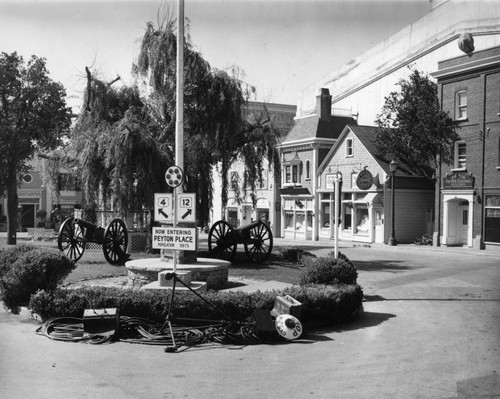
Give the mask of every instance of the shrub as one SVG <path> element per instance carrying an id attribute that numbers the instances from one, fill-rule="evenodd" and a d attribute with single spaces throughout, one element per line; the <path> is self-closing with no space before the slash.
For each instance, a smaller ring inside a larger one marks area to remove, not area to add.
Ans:
<path id="1" fill-rule="evenodd" d="M 433 239 L 431 235 L 429 234 L 425 234 L 420 237 L 417 237 L 414 242 L 414 244 L 419 245 L 432 245 L 433 243 Z"/>
<path id="2" fill-rule="evenodd" d="M 306 268 L 301 272 L 300 279 L 300 285 L 323 284 L 327 285 L 342 284 L 355 284 L 357 280 L 357 270 L 351 263 L 339 258 L 337 259 L 329 257 L 319 257 L 317 258 L 311 258 L 307 259 Z"/>
<path id="3" fill-rule="evenodd" d="M 14 262 L 15 263 L 18 258 L 25 253 L 34 250 L 38 247 L 31 245 L 21 245 L 2 250 L 0 250 L 0 280 L 4 274 L 8 272 Z"/>
<path id="4" fill-rule="evenodd" d="M 190 293 L 175 292 L 173 311 L 173 317 L 221 320 L 229 318 L 242 321 L 251 315 L 255 308 L 272 309 L 277 295 L 290 295 L 303 304 L 302 321 L 303 325 L 328 325 L 347 320 L 360 309 L 363 295 L 361 288 L 357 284 L 344 286 L 316 286 L 300 287 L 296 286 L 280 291 L 259 291 L 251 293 L 238 292 L 210 291 L 202 296 L 206 301 Z M 57 289 L 51 292 L 40 291 L 31 297 L 29 308 L 44 320 L 54 317 L 82 317 L 85 309 L 110 307 L 119 309 L 121 316 L 140 317 L 159 322 L 164 321 L 167 315 L 171 296 L 163 291 L 122 289 L 118 288 L 89 287 L 74 289 Z"/>
<path id="5" fill-rule="evenodd" d="M 61 281 L 76 267 L 75 263 L 58 251 L 32 246 L 21 246 L 0 252 L 0 298 L 4 303 L 6 307 L 16 311 L 19 305 L 23 305 L 28 303 L 30 296 L 39 290 L 54 290 Z"/>

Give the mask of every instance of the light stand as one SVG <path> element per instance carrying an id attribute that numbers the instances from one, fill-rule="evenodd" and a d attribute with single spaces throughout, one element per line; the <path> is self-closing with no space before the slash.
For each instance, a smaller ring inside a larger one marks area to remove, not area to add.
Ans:
<path id="1" fill-rule="evenodd" d="M 397 246 L 397 241 L 395 235 L 395 173 L 397 169 L 397 163 L 393 159 L 389 165 L 390 170 L 391 174 L 391 229 L 390 236 L 388 244 L 390 246 Z"/>

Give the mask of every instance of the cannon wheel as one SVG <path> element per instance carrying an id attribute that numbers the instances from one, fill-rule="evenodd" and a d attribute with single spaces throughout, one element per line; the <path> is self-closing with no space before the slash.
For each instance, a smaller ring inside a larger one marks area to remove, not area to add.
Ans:
<path id="1" fill-rule="evenodd" d="M 249 233 L 250 239 L 244 242 L 245 252 L 248 259 L 254 262 L 262 262 L 266 260 L 270 255 L 273 247 L 273 237 L 270 228 L 266 223 L 259 221 L 260 222 L 250 229 Z"/>
<path id="2" fill-rule="evenodd" d="M 62 224 L 59 231 L 58 236 L 58 248 L 70 259 L 76 263 L 82 256 L 84 252 L 86 243 L 82 230 L 78 224 L 74 223 L 74 218 L 67 218 Z"/>
<path id="3" fill-rule="evenodd" d="M 212 225 L 208 235 L 208 241 L 209 253 L 220 259 L 231 261 L 234 257 L 236 252 L 237 243 L 234 239 L 234 232 L 232 227 L 226 221 L 220 220 Z"/>
<path id="4" fill-rule="evenodd" d="M 128 257 L 126 252 L 128 244 L 128 232 L 125 223 L 120 219 L 113 219 L 107 226 L 104 232 L 103 249 L 104 256 L 109 264 L 116 265 L 123 264 Z"/>

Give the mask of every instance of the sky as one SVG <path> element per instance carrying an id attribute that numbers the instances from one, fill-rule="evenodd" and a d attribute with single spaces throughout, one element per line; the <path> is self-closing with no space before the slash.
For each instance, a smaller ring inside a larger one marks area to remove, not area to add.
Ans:
<path id="1" fill-rule="evenodd" d="M 300 91 L 347 63 L 357 56 L 428 13 L 431 7 L 429 0 L 184 0 L 185 17 L 189 19 L 189 27 L 186 31 L 194 47 L 214 69 L 228 69 L 235 65 L 244 73 L 243 80 L 256 88 L 257 94 L 253 100 L 296 105 Z M 79 107 L 85 86 L 85 66 L 95 70 L 102 80 L 113 80 L 118 74 L 124 84 L 132 84 L 131 66 L 138 56 L 140 42 L 148 21 L 157 24 L 159 14 L 167 6 L 176 17 L 177 1 L 171 0 L 0 0 L 0 51 L 10 53 L 15 51 L 27 59 L 33 54 L 47 59 L 47 66 L 53 80 L 60 82 L 66 87 L 68 104 L 75 109 Z"/>

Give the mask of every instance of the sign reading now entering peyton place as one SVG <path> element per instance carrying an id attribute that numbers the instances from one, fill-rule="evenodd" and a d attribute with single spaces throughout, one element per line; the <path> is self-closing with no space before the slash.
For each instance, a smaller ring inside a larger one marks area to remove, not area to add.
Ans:
<path id="1" fill-rule="evenodd" d="M 196 251 L 196 228 L 166 227 L 153 227 L 153 234 L 152 247 L 155 249 L 186 250 L 191 251 Z"/>

